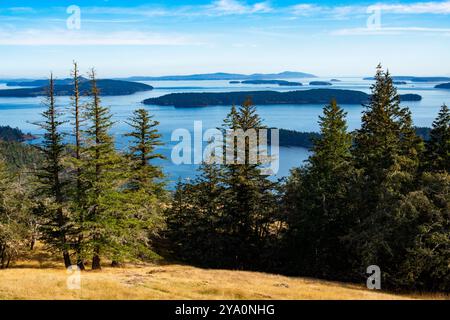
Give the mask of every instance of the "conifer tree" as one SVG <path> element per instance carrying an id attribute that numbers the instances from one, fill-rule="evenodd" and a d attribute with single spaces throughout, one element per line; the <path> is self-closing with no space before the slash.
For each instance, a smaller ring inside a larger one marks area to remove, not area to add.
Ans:
<path id="1" fill-rule="evenodd" d="M 257 258 L 266 245 L 270 235 L 268 228 L 275 218 L 277 209 L 276 184 L 270 181 L 267 176 L 262 174 L 261 169 L 264 160 L 259 157 L 258 151 L 251 143 L 250 138 L 245 138 L 243 146 L 238 146 L 237 141 L 230 141 L 231 145 L 226 145 L 227 152 L 226 163 L 223 168 L 223 182 L 225 186 L 224 196 L 226 200 L 224 204 L 224 211 L 221 221 L 224 232 L 228 238 L 227 244 L 224 256 L 230 259 L 228 262 L 230 266 L 241 268 L 257 265 L 262 260 Z M 232 132 L 245 135 L 248 131 L 255 130 L 257 138 L 260 130 L 265 128 L 251 100 L 247 99 L 237 111 L 234 106 L 224 122 L 223 129 L 227 132 Z M 256 161 L 251 161 L 251 157 L 256 157 Z M 233 155 L 231 160 L 228 156 Z"/>
<path id="2" fill-rule="evenodd" d="M 37 175 L 39 186 L 36 191 L 44 198 L 40 203 L 38 212 L 42 220 L 42 232 L 44 240 L 47 244 L 63 253 L 64 262 L 66 267 L 71 265 L 69 250 L 70 248 L 70 243 L 67 237 L 70 227 L 70 222 L 67 210 L 67 200 L 65 196 L 65 188 L 67 184 L 63 177 L 64 172 L 63 159 L 66 146 L 63 141 L 63 133 L 60 131 L 64 121 L 60 120 L 62 115 L 56 105 L 55 98 L 53 74 L 49 81 L 47 100 L 45 102 L 47 109 L 42 113 L 43 121 L 37 124 L 45 131 L 41 144 L 39 147 L 44 157 L 43 165 L 39 169 Z"/>
<path id="3" fill-rule="evenodd" d="M 83 151 L 82 130 L 84 112 L 83 105 L 80 100 L 80 79 L 78 65 L 74 60 L 71 75 L 73 79 L 73 92 L 71 98 L 71 104 L 70 111 L 73 117 L 72 121 L 74 142 L 73 146 L 71 146 L 73 154 L 73 161 L 75 169 L 74 176 L 74 181 L 72 193 L 74 206 L 74 221 L 75 227 L 74 233 L 76 233 L 78 239 L 76 240 L 75 247 L 77 258 L 77 265 L 81 270 L 85 270 L 84 260 L 84 256 L 82 252 L 83 236 L 83 229 L 85 212 L 84 193 L 84 187 L 82 183 L 82 155 Z"/>
<path id="4" fill-rule="evenodd" d="M 360 178 L 357 186 L 358 190 L 357 210 L 359 214 L 357 218 L 358 224 L 348 238 L 356 250 L 355 258 L 359 261 L 360 267 L 354 271 L 362 275 L 364 267 L 373 264 L 383 266 L 385 279 L 389 282 L 396 266 L 404 259 L 407 245 L 402 239 L 406 241 L 404 226 L 399 218 L 396 209 L 405 196 L 416 188 L 420 153 L 422 149 L 422 142 L 415 134 L 409 110 L 400 106 L 400 99 L 389 73 L 384 71 L 378 66 L 370 100 L 363 114 L 361 129 L 357 130 L 353 152 L 355 167 L 360 171 Z"/>
<path id="5" fill-rule="evenodd" d="M 133 129 L 133 131 L 125 135 L 132 138 L 130 150 L 131 168 L 130 188 L 134 190 L 144 190 L 148 193 L 161 193 L 163 186 L 160 181 L 164 176 L 161 168 L 150 162 L 155 159 L 165 159 L 162 155 L 156 152 L 156 148 L 163 144 L 160 140 L 161 136 L 158 132 L 157 127 L 160 123 L 154 120 L 147 110 L 143 109 L 134 110 L 133 116 L 128 123 Z"/>
<path id="6" fill-rule="evenodd" d="M 114 244 L 111 239 L 116 239 L 114 232 L 121 229 L 117 227 L 120 209 L 121 200 L 118 192 L 119 184 L 123 171 L 123 161 L 115 150 L 113 137 L 109 133 L 113 124 L 111 120 L 112 115 L 107 107 L 101 105 L 100 92 L 97 86 L 95 69 L 89 73 L 91 84 L 91 100 L 86 107 L 86 119 L 88 123 L 84 133 L 86 138 L 86 146 L 82 169 L 82 182 L 85 186 L 86 208 L 87 212 L 84 218 L 84 228 L 88 234 L 87 243 L 82 245 L 89 248 L 93 255 L 92 260 L 92 269 L 101 269 L 101 255 L 111 250 Z"/>
<path id="7" fill-rule="evenodd" d="M 288 204 L 287 211 L 290 230 L 288 236 L 290 238 L 288 252 L 297 265 L 289 267 L 299 268 L 302 273 L 307 275 L 331 278 L 342 277 L 348 267 L 348 253 L 343 247 L 342 239 L 351 227 L 352 221 L 352 204 L 350 200 L 351 194 L 351 182 L 354 178 L 355 172 L 352 167 L 350 150 L 352 141 L 351 134 L 347 133 L 346 114 L 334 100 L 324 108 L 323 115 L 319 117 L 319 123 L 321 130 L 321 137 L 315 140 L 306 167 L 295 170 L 287 185 L 284 201 Z"/>
<path id="8" fill-rule="evenodd" d="M 430 133 L 430 140 L 426 144 L 426 148 L 424 156 L 425 170 L 434 172 L 443 171 L 450 172 L 450 109 L 444 104 L 441 108 L 437 117 L 433 123 L 432 129 Z"/>

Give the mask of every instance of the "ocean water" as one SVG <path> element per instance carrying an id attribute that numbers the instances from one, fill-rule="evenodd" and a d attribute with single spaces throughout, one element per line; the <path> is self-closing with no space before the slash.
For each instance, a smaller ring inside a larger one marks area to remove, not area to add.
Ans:
<path id="1" fill-rule="evenodd" d="M 179 179 L 191 178 L 195 176 L 197 165 L 175 165 L 170 159 L 172 148 L 179 141 L 171 141 L 171 135 L 174 130 L 182 128 L 193 132 L 194 121 L 202 121 L 203 130 L 220 126 L 231 107 L 226 106 L 216 106 L 193 108 L 180 108 L 142 105 L 142 101 L 147 98 L 160 96 L 165 94 L 179 92 L 217 92 L 240 91 L 273 90 L 282 91 L 303 90 L 322 87 L 318 86 L 312 87 L 308 85 L 309 81 L 318 80 L 330 81 L 331 77 L 315 79 L 288 79 L 304 83 L 303 87 L 282 87 L 275 85 L 259 85 L 229 84 L 229 81 L 161 81 L 143 82 L 154 86 L 154 90 L 126 96 L 102 97 L 102 103 L 111 108 L 115 122 L 112 133 L 115 135 L 117 147 L 123 151 L 127 148 L 127 140 L 123 135 L 130 129 L 125 122 L 130 116 L 134 109 L 142 107 L 147 108 L 154 115 L 154 119 L 160 122 L 159 129 L 163 136 L 162 141 L 167 143 L 158 150 L 168 158 L 157 162 L 163 166 L 171 185 Z M 318 117 L 322 111 L 323 105 L 306 104 L 308 105 L 272 105 L 258 106 L 257 109 L 267 126 L 303 131 L 318 131 Z M 450 90 L 434 89 L 435 83 L 410 83 L 406 85 L 398 85 L 399 94 L 412 93 L 419 94 L 423 97 L 422 101 L 404 103 L 411 109 L 415 126 L 430 126 L 437 114 L 440 107 L 443 103 L 450 104 Z M 8 125 L 19 128 L 27 133 L 40 134 L 39 128 L 33 124 L 40 120 L 40 114 L 44 108 L 42 104 L 43 98 L 0 98 L 0 125 Z M 273 179 L 281 178 L 289 174 L 290 169 L 301 165 L 308 156 L 308 150 L 301 148 L 293 148 L 281 147 L 279 157 L 280 169 Z M 338 78 L 342 82 L 335 82 L 326 88 L 358 90 L 369 93 L 371 82 L 360 78 Z M 360 125 L 361 113 L 364 107 L 360 105 L 342 105 L 347 112 L 348 125 L 350 130 L 357 129 Z M 70 101 L 69 97 L 58 97 L 57 102 L 62 109 L 67 108 Z M 1 84 L 0 90 L 8 88 Z M 71 129 L 66 125 L 66 131 Z"/>

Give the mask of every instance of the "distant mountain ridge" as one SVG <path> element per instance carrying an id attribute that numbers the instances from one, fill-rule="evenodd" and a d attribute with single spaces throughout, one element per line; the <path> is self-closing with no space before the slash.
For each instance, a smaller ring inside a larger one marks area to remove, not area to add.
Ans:
<path id="1" fill-rule="evenodd" d="M 104 96 L 111 96 L 128 95 L 143 91 L 149 91 L 153 89 L 153 87 L 149 85 L 141 83 L 125 81 L 105 79 L 99 79 L 97 82 L 97 86 L 100 91 L 100 94 Z M 0 97 L 33 97 L 44 96 L 47 94 L 48 86 L 48 80 L 45 86 L 34 87 L 30 88 L 10 89 L 0 90 Z M 63 84 L 56 84 L 54 88 L 55 90 L 55 95 L 60 96 L 70 96 L 73 92 L 73 84 L 64 84 L 68 80 L 64 79 L 59 81 Z M 91 89 L 91 85 L 89 81 L 81 81 L 79 88 L 81 95 L 87 95 Z M 37 80 L 42 81 L 44 80 Z M 41 82 L 34 82 L 39 83 Z"/>
<path id="2" fill-rule="evenodd" d="M 118 80 L 139 81 L 178 81 L 211 80 L 274 80 L 279 79 L 308 78 L 317 78 L 317 76 L 308 73 L 300 72 L 285 71 L 280 73 L 270 74 L 257 73 L 248 75 L 243 74 L 225 73 L 196 74 L 188 75 L 180 75 L 158 76 L 137 76 L 125 78 L 117 78 Z"/>
<path id="3" fill-rule="evenodd" d="M 406 76 L 392 76 L 392 79 L 396 81 L 402 81 L 421 82 L 439 82 L 450 81 L 450 77 L 426 77 Z M 362 79 L 365 80 L 374 80 L 374 77 L 366 77 Z"/>
<path id="4" fill-rule="evenodd" d="M 21 81 L 23 80 L 17 81 L 10 81 L 6 83 L 6 86 L 10 86 L 31 87 L 39 87 L 48 85 L 49 81 L 48 79 L 40 79 L 36 80 L 29 80 Z M 57 85 L 72 85 L 73 83 L 73 78 L 67 78 L 65 79 L 54 79 L 54 84 Z M 89 81 L 89 79 L 82 77 L 78 78 L 80 82 L 85 82 Z"/>

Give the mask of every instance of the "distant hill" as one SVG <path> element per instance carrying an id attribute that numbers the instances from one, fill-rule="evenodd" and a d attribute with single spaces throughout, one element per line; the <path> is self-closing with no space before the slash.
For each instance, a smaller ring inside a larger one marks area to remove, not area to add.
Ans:
<path id="1" fill-rule="evenodd" d="M 450 89 L 450 83 L 445 83 L 437 85 L 436 84 L 435 88 L 442 89 Z"/>
<path id="2" fill-rule="evenodd" d="M 239 105 L 243 103 L 247 98 L 251 98 L 256 105 L 300 104 L 326 104 L 335 99 L 341 104 L 360 104 L 368 102 L 370 96 L 363 92 L 351 90 L 323 89 L 310 89 L 312 90 L 294 91 L 287 92 L 269 91 L 237 92 L 203 93 L 174 93 L 155 98 L 150 98 L 143 101 L 144 104 L 165 106 L 186 107 L 195 107 L 221 105 L 226 105 L 230 106 L 234 104 Z M 422 99 L 420 95 L 412 94 L 400 95 L 402 101 L 414 101 Z"/>
<path id="3" fill-rule="evenodd" d="M 240 83 L 245 84 L 252 84 L 259 85 L 272 84 L 276 84 L 280 86 L 302 86 L 302 83 L 298 82 L 292 82 L 284 80 L 245 80 Z"/>
<path id="4" fill-rule="evenodd" d="M 104 96 L 128 95 L 143 91 L 148 91 L 153 89 L 153 87 L 142 83 L 116 80 L 102 79 L 97 80 L 97 85 L 100 91 L 100 94 Z M 48 82 L 48 80 L 45 86 L 30 88 L 10 89 L 0 90 L 0 97 L 34 97 L 46 95 Z M 72 94 L 73 90 L 73 86 L 71 84 L 55 84 L 55 94 L 59 96 L 67 96 Z M 89 81 L 82 81 L 80 84 L 80 93 L 84 95 L 88 94 L 91 86 Z M 67 79 L 61 81 L 65 82 Z"/>
<path id="5" fill-rule="evenodd" d="M 138 76 L 126 78 L 121 78 L 118 80 L 139 81 L 176 81 L 209 80 L 271 80 L 278 79 L 307 78 L 316 78 L 316 75 L 300 72 L 296 72 L 286 71 L 281 73 L 271 74 L 264 74 L 260 73 L 248 75 L 243 74 L 221 73 L 202 74 L 184 75 L 158 76 L 160 77 L 142 76 Z"/>
<path id="6" fill-rule="evenodd" d="M 332 83 L 324 81 L 313 81 L 309 83 L 309 85 L 314 86 L 331 86 L 332 84 Z"/>
<path id="7" fill-rule="evenodd" d="M 394 76 L 391 78 L 395 81 L 402 81 L 421 82 L 439 82 L 450 81 L 450 77 L 425 77 L 405 76 Z M 363 80 L 374 80 L 374 77 L 365 77 L 367 78 L 363 78 Z"/>
<path id="8" fill-rule="evenodd" d="M 7 86 L 12 86 L 31 87 L 40 87 L 47 86 L 50 80 L 46 79 L 40 79 L 38 80 L 16 81 L 11 81 L 6 83 Z M 54 81 L 55 85 L 72 85 L 73 83 L 73 79 L 71 78 L 68 78 L 64 79 L 55 79 Z M 80 82 L 85 82 L 90 81 L 84 77 L 80 77 L 78 78 Z"/>

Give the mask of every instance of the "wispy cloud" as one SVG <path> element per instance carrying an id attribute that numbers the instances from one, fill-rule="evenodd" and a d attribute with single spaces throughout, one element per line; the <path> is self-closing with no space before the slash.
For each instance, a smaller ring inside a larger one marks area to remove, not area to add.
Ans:
<path id="1" fill-rule="evenodd" d="M 450 14 L 450 1 L 446 1 L 442 2 L 420 2 L 405 4 L 392 4 L 378 3 L 368 6 L 358 5 L 336 6 L 324 6 L 306 3 L 304 4 L 298 4 L 290 7 L 289 11 L 294 15 L 301 16 L 313 16 L 330 17 L 338 19 L 346 18 L 357 15 L 366 14 L 368 9 L 379 9 L 382 13 L 401 14 L 430 14 L 443 15 Z"/>
<path id="2" fill-rule="evenodd" d="M 263 13 L 271 12 L 272 10 L 271 6 L 266 2 L 262 2 L 251 5 L 246 4 L 246 3 L 235 0 L 218 0 L 210 4 L 208 12 L 214 14 L 214 13 L 219 14 L 238 14 L 238 15 L 242 14 Z"/>
<path id="3" fill-rule="evenodd" d="M 407 33 L 429 33 L 450 34 L 450 28 L 436 28 L 414 27 L 386 27 L 382 28 L 358 28 L 342 29 L 336 30 L 331 32 L 332 35 L 345 36 L 357 36 L 380 35 L 397 35 Z"/>
<path id="4" fill-rule="evenodd" d="M 257 14 L 273 12 L 274 10 L 268 2 L 259 2 L 251 5 L 243 1 L 233 0 L 217 0 L 209 4 L 193 6 L 195 5 L 188 5 L 173 7 L 171 8 L 151 6 L 127 7 L 90 7 L 82 8 L 83 13 L 103 15 L 126 15 L 150 17 L 181 17 L 204 16 L 242 15 L 249 14 Z"/>
<path id="5" fill-rule="evenodd" d="M 377 8 L 385 12 L 400 14 L 450 14 L 450 1 L 443 2 L 422 2 L 407 4 L 377 4 L 373 6 Z"/>

